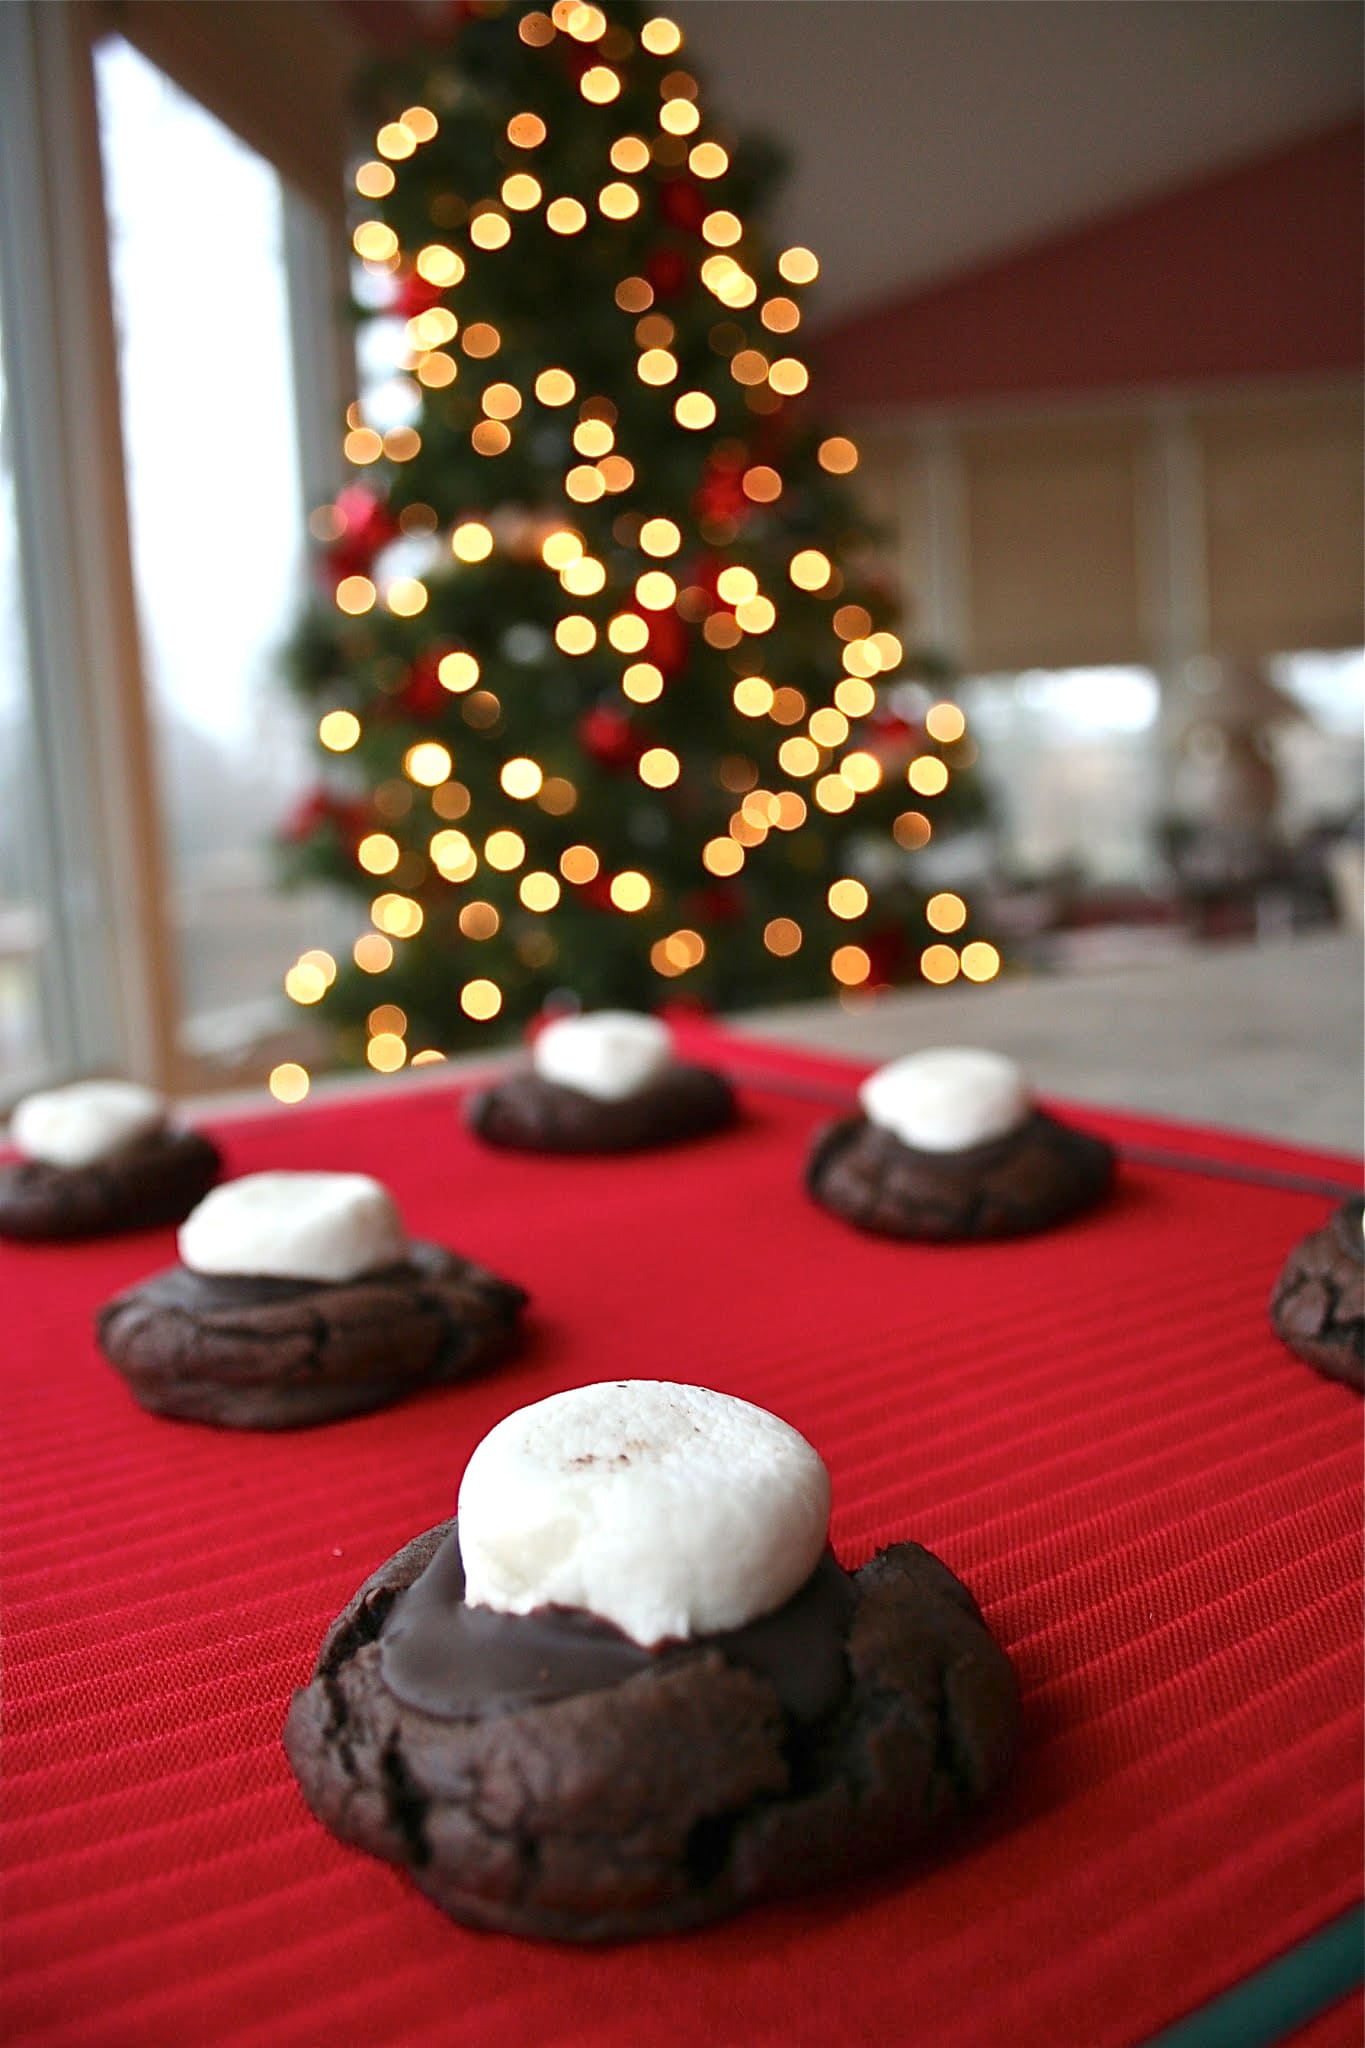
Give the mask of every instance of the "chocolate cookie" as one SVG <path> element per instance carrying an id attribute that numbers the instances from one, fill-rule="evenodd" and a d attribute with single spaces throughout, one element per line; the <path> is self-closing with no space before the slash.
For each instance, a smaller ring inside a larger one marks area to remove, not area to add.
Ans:
<path id="1" fill-rule="evenodd" d="M 219 1178 L 222 1160 L 216 1146 L 199 1132 L 166 1128 L 139 1137 L 103 1159 L 78 1167 L 64 1167 L 29 1158 L 0 1168 L 0 1236 L 20 1240 L 68 1240 L 162 1226 L 183 1220 Z"/>
<path id="2" fill-rule="evenodd" d="M 1019 1717 L 1015 1677 L 966 1588 L 931 1554 L 913 1543 L 895 1544 L 850 1576 L 828 1555 L 786 1606 L 739 1630 L 647 1652 L 605 1623 L 563 1608 L 517 1617 L 466 1607 L 455 1524 L 447 1523 L 410 1542 L 365 1583 L 326 1635 L 311 1683 L 293 1696 L 283 1742 L 310 1807 L 335 1834 L 404 1869 L 443 1910 L 475 1926 L 575 1941 L 615 1940 L 685 1928 L 756 1902 L 876 1868 L 904 1854 L 987 1796 L 1008 1772 Z"/>
<path id="3" fill-rule="evenodd" d="M 1342 1203 L 1324 1226 L 1300 1240 L 1290 1252 L 1272 1294 L 1269 1312 L 1273 1329 L 1290 1350 L 1323 1374 L 1365 1392 L 1365 1257 L 1362 1250 L 1362 1218 L 1365 1202 L 1359 1197 Z"/>
<path id="4" fill-rule="evenodd" d="M 466 1098 L 465 1116 L 470 1128 L 486 1142 L 507 1148 L 554 1153 L 610 1153 L 679 1143 L 727 1127 L 735 1121 L 738 1109 L 731 1086 L 723 1075 L 707 1068 L 679 1062 L 639 1092 L 619 1101 L 603 1100 L 524 1070 Z"/>
<path id="5" fill-rule="evenodd" d="M 1025 1123 L 1002 1137 L 958 1152 L 930 1152 L 909 1147 L 891 1132 L 860 1116 L 842 1120 L 819 1134 L 807 1164 L 806 1187 L 816 1201 L 864 1231 L 926 1241 L 997 1239 L 1044 1230 L 1094 1205 L 1110 1190 L 1115 1172 L 1115 1153 L 1104 1139 L 1073 1129 L 1036 1108 Z"/>
<path id="6" fill-rule="evenodd" d="M 469 1376 L 507 1351 L 528 1298 L 520 1288 L 434 1244 L 413 1243 L 406 1262 L 341 1283 L 198 1274 L 178 1265 L 115 1297 L 97 1313 L 97 1339 L 107 1359 L 123 1374 L 140 1404 L 156 1413 L 231 1427 L 274 1430 L 320 1423 L 384 1406 L 412 1392 Z"/>

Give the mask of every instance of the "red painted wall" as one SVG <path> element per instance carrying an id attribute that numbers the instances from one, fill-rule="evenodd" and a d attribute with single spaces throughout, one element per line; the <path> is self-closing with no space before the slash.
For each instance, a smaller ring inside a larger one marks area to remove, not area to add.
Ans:
<path id="1" fill-rule="evenodd" d="M 824 330 L 817 338 L 821 402 L 831 410 L 1339 370 L 1361 365 L 1365 327 L 1365 125 L 1356 120 L 1048 241 L 928 290 L 919 290 Z"/>

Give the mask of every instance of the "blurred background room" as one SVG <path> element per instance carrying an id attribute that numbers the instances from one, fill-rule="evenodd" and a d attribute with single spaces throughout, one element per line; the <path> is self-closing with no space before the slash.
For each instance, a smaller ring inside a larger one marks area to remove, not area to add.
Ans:
<path id="1" fill-rule="evenodd" d="M 806 533 L 874 604 L 848 604 L 842 730 L 875 702 L 854 768 L 787 792 L 816 830 L 804 871 L 781 799 L 717 756 L 747 871 L 715 864 L 627 963 L 625 883 L 592 925 L 562 925 L 574 873 L 524 874 L 487 934 L 467 914 L 448 946 L 428 908 L 426 980 L 385 987 L 383 972 L 424 918 L 402 823 L 430 791 L 437 824 L 462 817 L 445 727 L 431 727 L 439 771 L 366 781 L 319 689 L 306 620 L 325 611 L 346 644 L 345 583 L 367 586 L 374 548 L 339 559 L 347 523 L 435 418 L 435 353 L 412 355 L 408 252 L 354 239 L 424 132 L 375 133 L 393 65 L 458 112 L 471 36 L 502 9 L 389 0 L 9 0 L 0 11 L 0 1097 L 89 1072 L 127 1072 L 182 1094 L 268 1088 L 286 1103 L 348 1067 L 385 1075 L 513 1042 L 545 1000 L 599 999 L 715 1008 L 771 1035 L 876 1056 L 965 1036 L 1023 1057 L 1045 1089 L 1346 1148 L 1358 1143 L 1362 881 L 1362 15 L 1352 0 L 683 0 L 672 10 L 714 134 L 767 136 L 788 174 L 753 200 L 772 249 L 819 260 L 800 290 L 799 372 L 828 427 L 818 466 L 857 491 L 869 538 Z M 587 764 L 573 832 L 589 843 L 633 805 L 643 870 L 668 796 L 624 737 L 638 697 L 582 715 L 571 737 Z M 714 465 L 698 528 L 713 556 L 763 502 L 754 449 L 731 511 Z M 715 654 L 729 629 L 700 572 L 676 596 L 682 632 Z M 833 845 L 839 807 L 896 784 L 882 832 Z M 420 526 L 393 520 L 401 586 L 424 591 Z M 756 881 L 770 827 L 793 893 Z M 762 356 L 753 449 L 782 382 Z M 403 671 L 403 714 L 423 715 L 416 657 Z M 433 714 L 475 723 L 442 676 Z M 511 513 L 491 497 L 487 517 L 513 556 Z M 561 906 L 516 938 L 513 917 Z"/>

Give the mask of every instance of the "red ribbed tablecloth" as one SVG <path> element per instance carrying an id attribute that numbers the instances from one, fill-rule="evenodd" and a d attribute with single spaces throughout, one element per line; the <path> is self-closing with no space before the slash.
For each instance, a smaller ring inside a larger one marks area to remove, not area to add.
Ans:
<path id="1" fill-rule="evenodd" d="M 76 1247 L 3 1248 L 6 1982 L 7 2039 L 52 2048 L 381 2048 L 833 2044 L 1098 2048 L 1139 2042 L 1306 1937 L 1360 1895 L 1359 1400 L 1292 1360 L 1266 1328 L 1265 1299 L 1286 1249 L 1357 1176 L 1348 1160 L 1085 1110 L 1074 1117 L 1129 1148 L 1116 1200 L 1059 1234 L 987 1248 L 917 1249 L 858 1237 L 806 1201 L 799 1170 L 811 1128 L 851 1098 L 856 1070 L 713 1035 L 702 1042 L 742 1078 L 743 1128 L 683 1151 L 611 1161 L 536 1160 L 484 1151 L 462 1133 L 452 1085 L 264 1114 L 220 1127 L 231 1171 L 308 1166 L 367 1170 L 392 1184 L 413 1232 L 450 1242 L 530 1287 L 535 1336 L 524 1356 L 488 1379 L 342 1425 L 271 1438 L 175 1424 L 143 1414 L 93 1350 L 90 1315 L 105 1295 L 169 1261 L 170 1231 Z M 579 1382 L 620 1374 L 696 1380 L 771 1406 L 808 1435 L 832 1468 L 835 1546 L 849 1565 L 900 1537 L 925 1541 L 969 1582 L 1020 1671 L 1027 1713 L 1014 1788 L 938 1861 L 669 1940 L 585 1953 L 467 1932 L 447 1922 L 389 1869 L 337 1844 L 304 1811 L 278 1742 L 282 1715 L 328 1621 L 363 1577 L 409 1536 L 450 1513 L 467 1453 L 505 1410 Z M 1355 2004 L 1314 2023 L 1315 2048 L 1357 2038 Z"/>

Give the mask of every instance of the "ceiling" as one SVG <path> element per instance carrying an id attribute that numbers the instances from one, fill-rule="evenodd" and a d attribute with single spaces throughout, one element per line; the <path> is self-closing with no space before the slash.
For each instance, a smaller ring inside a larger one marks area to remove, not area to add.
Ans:
<path id="1" fill-rule="evenodd" d="M 1354 0 L 678 0 L 670 7 L 710 86 L 702 102 L 729 123 L 766 129 L 788 146 L 793 173 L 779 208 L 781 232 L 814 247 L 823 265 L 821 312 L 827 318 L 975 267 L 989 258 L 1350 116 L 1361 103 L 1362 15 Z"/>

